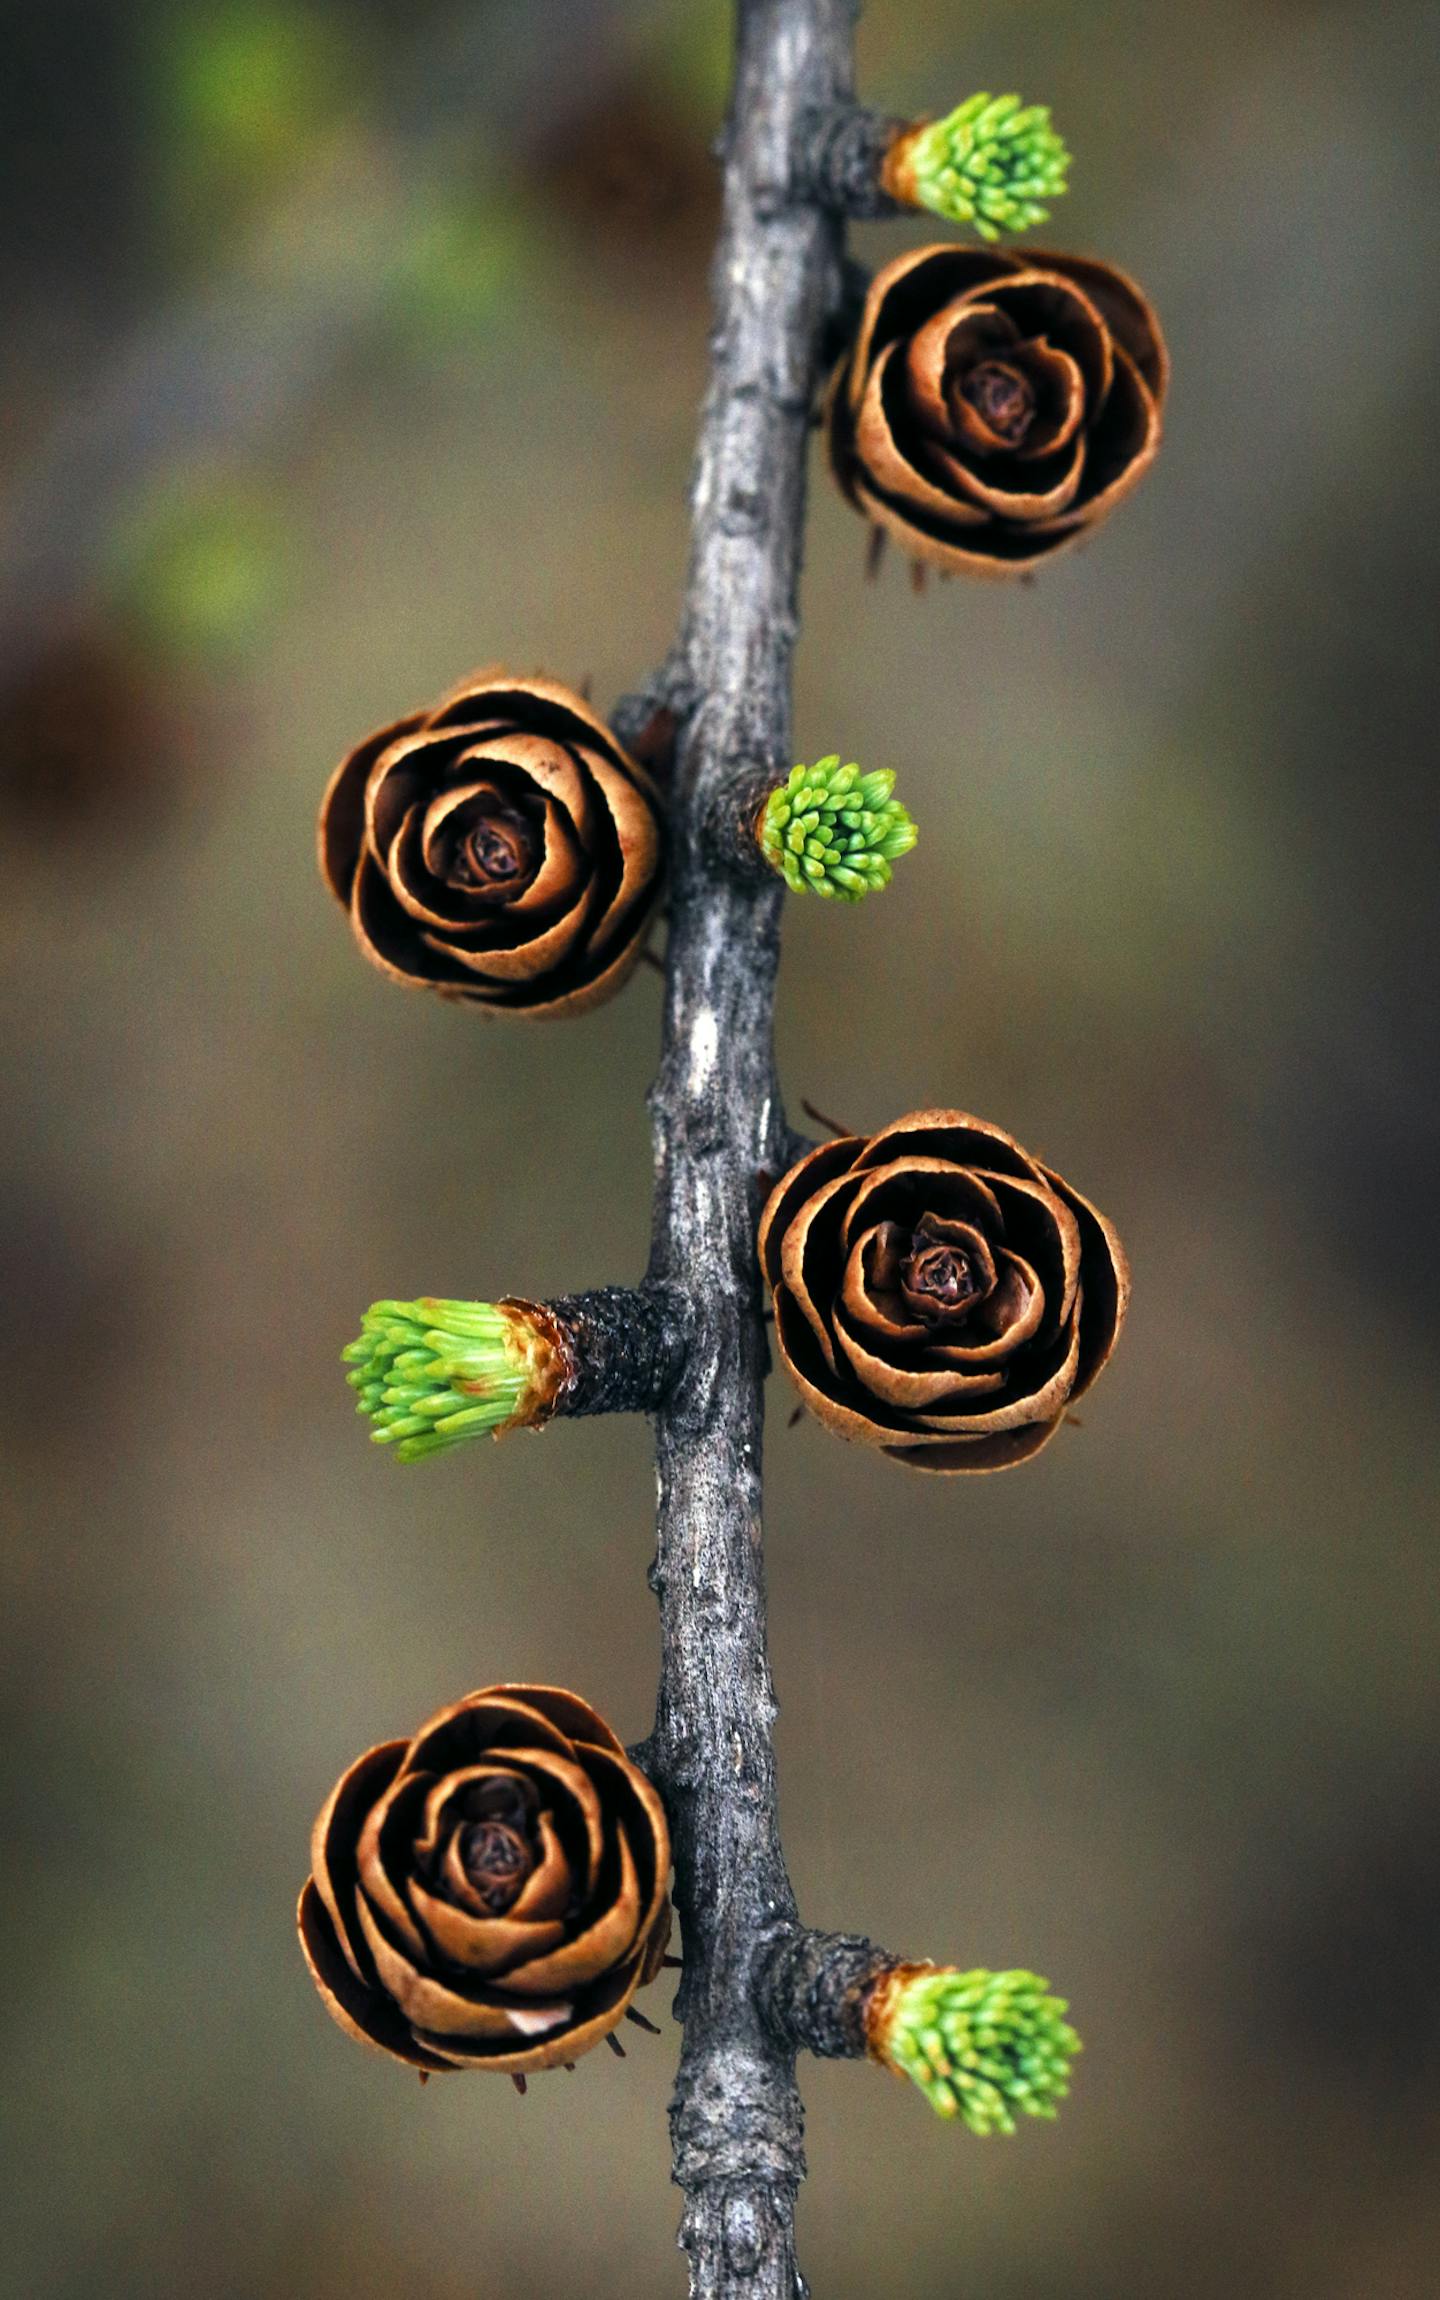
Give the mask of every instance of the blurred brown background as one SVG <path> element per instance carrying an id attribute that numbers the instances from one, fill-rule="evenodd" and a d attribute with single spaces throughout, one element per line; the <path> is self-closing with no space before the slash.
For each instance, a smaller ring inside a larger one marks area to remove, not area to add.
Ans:
<path id="1" fill-rule="evenodd" d="M 579 1 L 56 0 L 3 10 L 0 751 L 7 1142 L 0 1182 L 4 1507 L 6 2291 L 27 2300 L 627 2298 L 680 2289 L 663 2117 L 675 2037 L 531 2087 L 414 2081 L 342 2040 L 313 1998 L 290 1932 L 311 1813 L 349 1755 L 496 1675 L 570 1680 L 638 1736 L 656 1676 L 648 1431 L 598 1423 L 398 1472 L 353 1422 L 336 1355 L 375 1295 L 560 1290 L 637 1274 L 646 1248 L 655 978 L 586 1023 L 530 1033 L 403 994 L 362 966 L 313 872 L 311 815 L 330 763 L 359 732 L 495 656 L 618 693 L 665 649 L 682 574 L 728 11 Z M 1088 2048 L 1061 2123 L 981 2145 L 863 2068 L 811 2067 L 802 2253 L 818 2295 L 1009 2300 L 1423 2300 L 1440 2254 L 1440 1709 L 1435 1623 L 1437 814 L 1430 758 L 1437 521 L 1433 20 L 1420 2 L 871 0 L 860 46 L 869 99 L 924 110 L 983 86 L 1050 101 L 1078 159 L 1052 234 L 1133 268 L 1156 298 L 1178 359 L 1169 444 L 1157 474 L 1089 550 L 1025 589 L 865 585 L 861 524 L 817 487 L 798 669 L 796 752 L 895 766 L 924 837 L 887 896 L 853 913 L 793 905 L 779 1023 L 785 1084 L 857 1127 L 949 1100 L 1011 1125 L 1116 1215 L 1137 1265 L 1134 1325 L 1083 1423 L 1025 1472 L 941 1489 L 772 1414 L 768 1544 L 786 1837 L 805 1913 L 918 1953 L 1038 1967 L 1070 1996 Z"/>

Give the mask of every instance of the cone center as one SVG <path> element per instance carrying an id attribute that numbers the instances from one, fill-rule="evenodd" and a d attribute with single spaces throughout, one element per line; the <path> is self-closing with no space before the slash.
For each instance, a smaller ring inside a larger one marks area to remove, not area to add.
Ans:
<path id="1" fill-rule="evenodd" d="M 450 861 L 448 876 L 453 885 L 476 892 L 504 893 L 513 883 L 531 872 L 535 859 L 535 834 L 532 826 L 520 813 L 509 808 L 496 808 L 472 819 L 457 842 Z"/>
<path id="2" fill-rule="evenodd" d="M 969 1255 L 956 1245 L 937 1242 L 918 1231 L 901 1266 L 901 1286 L 921 1317 L 929 1319 L 952 1318 L 980 1299 L 987 1288 Z"/>
<path id="3" fill-rule="evenodd" d="M 501 1914 L 513 1904 L 534 1865 L 533 1853 L 522 1834 L 494 1819 L 484 1819 L 465 1826 L 458 1845 L 459 1861 L 469 1882 L 484 1901 L 491 1914 Z"/>
<path id="4" fill-rule="evenodd" d="M 979 362 L 963 380 L 961 394 L 987 425 L 1008 447 L 1019 447 L 1026 437 L 1036 414 L 1036 393 L 1028 376 L 1018 367 L 1004 360 L 992 359 Z"/>

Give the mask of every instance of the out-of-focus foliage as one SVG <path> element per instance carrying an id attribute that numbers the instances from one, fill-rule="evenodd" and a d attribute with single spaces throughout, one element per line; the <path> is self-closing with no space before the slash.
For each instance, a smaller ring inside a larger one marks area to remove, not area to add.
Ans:
<path id="1" fill-rule="evenodd" d="M 151 152 L 164 222 L 188 239 L 191 253 L 203 258 L 239 210 L 252 212 L 303 171 L 321 141 L 346 117 L 364 80 L 354 12 L 298 0 L 200 0 L 200 4 L 157 9 L 150 26 L 146 59 L 156 140 Z"/>
<path id="2" fill-rule="evenodd" d="M 105 586 L 115 612 L 152 641 L 183 656 L 232 657 L 250 653 L 265 627 L 282 608 L 293 584 L 295 538 L 279 489 L 244 473 L 181 466 L 166 471 L 122 505 L 107 540 Z"/>
<path id="3" fill-rule="evenodd" d="M 438 189 L 430 202 L 417 204 L 397 236 L 383 285 L 383 310 L 396 354 L 420 364 L 428 351 L 450 352 L 476 346 L 489 328 L 506 325 L 505 299 L 523 296 L 531 278 L 542 270 L 546 254 L 543 240 L 510 189 L 489 188 L 483 193 L 458 196 Z"/>

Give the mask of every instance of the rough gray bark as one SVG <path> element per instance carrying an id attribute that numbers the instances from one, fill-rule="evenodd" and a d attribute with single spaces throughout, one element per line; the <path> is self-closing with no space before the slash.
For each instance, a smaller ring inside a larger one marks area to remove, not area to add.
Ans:
<path id="1" fill-rule="evenodd" d="M 553 1299 L 542 1305 L 559 1326 L 573 1366 L 556 1399 L 554 1411 L 569 1418 L 616 1412 L 654 1412 L 672 1392 L 684 1367 L 689 1325 L 689 1298 L 682 1289 L 648 1285 L 638 1288 L 609 1287 Z"/>
<path id="2" fill-rule="evenodd" d="M 902 1962 L 863 1937 L 794 1928 L 777 1934 L 756 1958 L 755 1989 L 760 2009 L 770 2028 L 794 2050 L 805 2050 L 822 2059 L 863 2057 L 869 2048 L 865 2025 L 868 1995 L 875 1981 Z"/>
<path id="3" fill-rule="evenodd" d="M 880 169 L 887 152 L 899 131 L 914 123 L 878 114 L 852 103 L 812 114 L 804 121 L 795 177 L 797 189 L 828 207 L 858 219 L 884 219 L 906 212 L 880 188 Z"/>
<path id="4" fill-rule="evenodd" d="M 675 2177 L 685 2196 L 681 2235 L 696 2300 L 793 2300 L 800 2292 L 792 2218 L 805 2158 L 793 2056 L 801 2037 L 757 1987 L 758 1964 L 799 1926 L 778 1827 L 761 1543 L 761 1456 L 766 1342 L 754 1236 L 766 1178 L 783 1171 L 792 1150 L 773 1062 L 772 1029 L 782 884 L 741 872 L 707 831 L 742 778 L 791 765 L 790 688 L 802 544 L 808 434 L 827 326 L 843 295 L 843 223 L 815 194 L 795 191 L 803 122 L 850 97 L 854 0 L 739 0 L 735 85 L 724 144 L 725 214 L 714 273 L 716 320 L 693 492 L 693 547 L 678 647 L 647 700 L 667 704 L 679 719 L 672 807 L 673 850 L 663 1058 L 651 1099 L 657 1176 L 651 1280 L 685 1287 L 693 1302 L 688 1353 L 680 1383 L 656 1416 L 659 1504 L 654 1586 L 660 1601 L 664 1656 L 655 1729 L 644 1759 L 671 1812 L 685 1967 L 677 2006 L 685 2031 L 671 2114 Z"/>
<path id="5" fill-rule="evenodd" d="M 567 1414 L 638 1409 L 655 1414 L 659 1493 L 657 1554 L 650 1578 L 661 1606 L 662 1670 L 654 1734 L 632 1753 L 661 1790 L 670 1816 L 684 1956 L 677 2010 L 685 2032 L 671 2111 L 674 2175 L 686 2198 L 681 2228 L 694 2300 L 799 2300 L 793 2208 L 805 2167 L 795 2054 L 862 2057 L 868 1989 L 899 1960 L 864 1939 L 801 1927 L 779 1837 L 761 1543 L 763 1388 L 768 1352 L 754 1237 L 766 1189 L 810 1144 L 786 1123 L 772 1054 L 782 884 L 759 859 L 753 828 L 766 792 L 791 766 L 790 705 L 810 428 L 819 382 L 857 297 L 844 252 L 844 213 L 882 213 L 873 176 L 894 124 L 874 121 L 850 100 L 855 0 L 738 0 L 736 74 L 725 140 L 725 211 L 714 276 L 716 319 L 693 491 L 693 544 L 678 643 L 662 671 L 615 710 L 616 732 L 647 755 L 671 748 L 669 929 L 662 1062 L 651 1096 L 657 1182 L 650 1266 L 645 1284 L 550 1302 L 577 1362 L 555 1410 Z"/>

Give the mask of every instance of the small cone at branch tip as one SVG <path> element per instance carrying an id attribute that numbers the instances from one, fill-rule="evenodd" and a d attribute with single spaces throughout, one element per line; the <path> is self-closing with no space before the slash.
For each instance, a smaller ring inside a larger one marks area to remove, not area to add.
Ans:
<path id="1" fill-rule="evenodd" d="M 1049 107 L 1024 105 L 1017 94 L 994 97 L 980 92 L 938 121 L 920 123 L 901 131 L 886 154 L 881 171 L 882 189 L 903 205 L 924 209 L 957 223 L 970 225 L 984 240 L 995 241 L 1004 233 L 1017 234 L 1049 218 L 1042 202 L 1065 194 L 1071 154 L 1053 127 Z"/>
<path id="2" fill-rule="evenodd" d="M 365 957 L 391 980 L 497 1013 L 538 1017 L 582 1014 L 612 996 L 634 970 L 657 912 L 663 880 L 664 804 L 649 771 L 627 753 L 583 697 L 556 681 L 492 668 L 474 673 L 437 702 L 396 719 L 351 748 L 331 777 L 320 806 L 319 866 Z"/>
<path id="3" fill-rule="evenodd" d="M 358 1392 L 357 1412 L 373 1421 L 372 1442 L 392 1447 L 402 1464 L 443 1452 L 470 1439 L 543 1423 L 553 1410 L 572 1368 L 559 1322 L 540 1305 L 511 1300 L 493 1304 L 422 1297 L 413 1301 L 380 1300 L 365 1312 L 360 1336 L 343 1351 L 348 1383 Z"/>
<path id="4" fill-rule="evenodd" d="M 1016 2132 L 1018 2115 L 1053 2119 L 1068 2090 L 1069 2067 L 1082 2042 L 1066 2020 L 1067 2002 L 1048 1993 L 1049 1983 L 1028 1971 L 961 1970 L 904 1964 L 881 1977 L 871 1991 L 866 2010 L 866 2033 L 871 2056 L 912 2080 L 941 2117 L 960 2120 L 976 2135 Z"/>
<path id="5" fill-rule="evenodd" d="M 854 762 L 843 764 L 835 753 L 812 766 L 799 765 L 769 794 L 756 825 L 758 841 L 767 862 L 794 893 L 812 892 L 828 899 L 855 902 L 890 883 L 893 862 L 916 846 L 919 831 L 906 809 L 892 797 L 895 777 L 888 769 L 863 773 Z"/>
<path id="6" fill-rule="evenodd" d="M 388 1739 L 365 1751 L 343 1773 L 322 1806 L 312 1832 L 310 1872 L 296 1914 L 302 1951 L 326 2010 L 345 2033 L 422 2072 L 481 2071 L 524 2079 L 547 2068 L 568 2068 L 620 2026 L 637 1992 L 656 1980 L 669 1935 L 670 1838 L 661 1797 L 603 1718 L 578 1694 L 559 1686 L 499 1683 L 448 1702 L 407 1739 Z"/>
<path id="7" fill-rule="evenodd" d="M 1115 1228 L 1086 1197 L 994 1123 L 954 1109 L 910 1111 L 872 1136 L 850 1135 L 814 1145 L 776 1183 L 762 1211 L 756 1244 L 774 1315 L 774 1348 L 810 1413 L 846 1440 L 877 1447 L 910 1468 L 941 1474 L 997 1473 L 1036 1458 L 1105 1369 L 1122 1329 L 1130 1294 L 1129 1264 Z"/>

